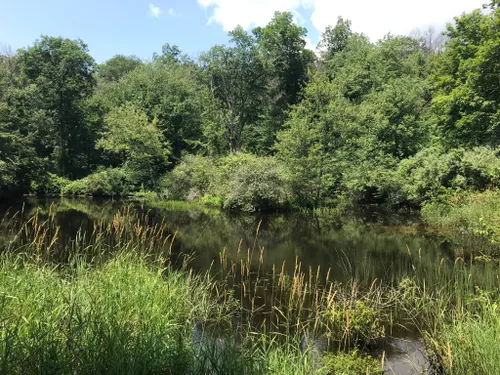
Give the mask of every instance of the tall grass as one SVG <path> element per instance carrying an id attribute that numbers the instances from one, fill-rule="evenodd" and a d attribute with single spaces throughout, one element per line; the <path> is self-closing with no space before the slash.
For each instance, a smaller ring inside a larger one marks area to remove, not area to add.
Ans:
<path id="1" fill-rule="evenodd" d="M 48 265 L 32 265 L 5 258 L 0 265 L 0 323 L 2 327 L 0 346 L 0 373 L 5 374 L 53 373 L 58 374 L 123 373 L 128 374 L 151 373 L 182 373 L 191 366 L 193 328 L 196 322 L 207 322 L 211 319 L 220 319 L 219 308 L 223 306 L 210 297 L 211 286 L 206 279 L 196 278 L 176 271 L 148 266 L 142 258 L 129 255 L 118 255 L 115 259 L 97 268 L 90 268 L 83 263 L 59 273 Z"/>
<path id="2" fill-rule="evenodd" d="M 211 271 L 212 276 L 198 274 L 187 267 L 188 257 L 171 253 L 176 234 L 169 232 L 164 222 L 154 224 L 147 214 L 138 216 L 129 210 L 118 211 L 109 222 L 94 221 L 91 228 L 79 228 L 74 236 L 64 237 L 54 219 L 55 213 L 52 207 L 45 214 L 38 211 L 26 218 L 23 212 L 4 218 L 0 224 L 2 231 L 0 306 L 1 331 L 0 364 L 5 373 L 47 373 L 64 374 L 110 373 L 281 374 L 329 374 L 333 356 L 327 361 L 314 348 L 315 338 L 325 334 L 338 352 L 383 336 L 372 298 L 361 301 L 361 293 L 354 284 L 347 289 L 322 276 L 320 270 L 303 272 L 298 259 L 292 276 L 283 270 L 268 274 L 264 265 L 264 249 L 238 249 L 238 262 L 230 261 L 225 252 L 220 253 L 220 270 L 213 264 Z M 361 327 L 368 322 L 378 329 L 376 337 Z M 358 311 L 366 321 L 356 321 Z"/>
<path id="3" fill-rule="evenodd" d="M 432 225 L 446 226 L 458 228 L 487 238 L 494 242 L 500 242 L 500 192 L 497 190 L 487 190 L 483 192 L 464 192 L 438 198 L 424 205 L 422 212 L 423 217 L 426 222 Z"/>
<path id="4" fill-rule="evenodd" d="M 217 264 L 212 264 L 208 274 L 200 274 L 189 269 L 189 257 L 174 253 L 171 248 L 177 234 L 170 232 L 164 222 L 154 223 L 147 214 L 137 215 L 128 209 L 117 212 L 110 221 L 95 221 L 90 228 L 79 228 L 74 236 L 64 237 L 54 219 L 55 212 L 51 209 L 46 213 L 37 212 L 27 217 L 21 212 L 1 220 L 0 294 L 0 373 L 21 373 L 88 374 L 92 373 L 207 374 L 374 374 L 383 371 L 384 352 L 376 359 L 366 356 L 390 335 L 393 325 L 417 326 L 424 338 L 435 367 L 449 374 L 486 373 L 500 363 L 494 354 L 481 363 L 481 357 L 495 350 L 500 324 L 495 314 L 498 301 L 498 263 L 489 257 L 471 255 L 469 259 L 443 260 L 434 267 L 424 266 L 421 252 L 408 254 L 412 260 L 412 269 L 404 278 L 385 284 L 376 279 L 353 278 L 343 283 L 336 282 L 329 269 L 304 267 L 297 257 L 290 274 L 285 264 L 266 264 L 266 250 L 254 243 L 252 247 L 221 251 Z M 463 342 L 467 336 L 474 344 L 474 349 Z"/>

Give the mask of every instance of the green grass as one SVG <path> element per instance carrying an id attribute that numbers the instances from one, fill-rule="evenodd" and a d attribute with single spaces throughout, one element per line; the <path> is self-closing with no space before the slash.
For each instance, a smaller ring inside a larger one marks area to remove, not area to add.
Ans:
<path id="1" fill-rule="evenodd" d="M 193 352 L 193 328 L 197 322 L 207 323 L 214 319 L 220 319 L 219 305 L 210 295 L 210 285 L 205 279 L 193 278 L 181 272 L 147 266 L 143 259 L 127 255 L 119 255 L 113 260 L 97 268 L 90 268 L 83 263 L 61 273 L 48 265 L 31 265 L 4 259 L 0 267 L 0 318 L 2 329 L 0 345 L 0 373 L 5 374 L 33 374 L 37 373 L 68 374 L 76 372 L 83 374 L 98 373 L 128 374 L 151 373 L 181 373 L 193 366 L 190 362 Z"/>
<path id="2" fill-rule="evenodd" d="M 174 263 L 171 257 L 173 237 L 163 223 L 153 224 L 147 215 L 137 216 L 128 209 L 116 212 L 111 221 L 94 223 L 93 231 L 79 230 L 71 240 L 61 238 L 50 208 L 44 217 L 38 212 L 25 219 L 21 214 L 1 221 L 2 235 L 0 261 L 0 373 L 5 374 L 294 374 L 379 374 L 383 363 L 381 356 L 369 357 L 370 348 L 385 340 L 394 324 L 416 326 L 421 332 L 434 365 L 447 374 L 488 374 L 500 367 L 500 320 L 497 307 L 500 302 L 498 263 L 491 258 L 481 256 L 468 259 L 444 260 L 432 267 L 423 264 L 420 255 L 408 253 L 413 260 L 413 271 L 386 286 L 376 280 L 353 279 L 342 284 L 331 280 L 328 270 L 303 269 L 297 258 L 293 274 L 287 274 L 283 267 L 266 267 L 264 249 L 256 248 L 239 251 L 233 256 L 222 250 L 219 264 L 213 264 L 209 274 L 196 274 L 181 259 Z M 314 347 L 316 337 L 328 340 L 325 354 Z"/>
<path id="3" fill-rule="evenodd" d="M 434 200 L 424 205 L 422 209 L 422 215 L 425 222 L 431 225 L 452 227 L 463 230 L 482 236 L 484 236 L 494 242 L 500 242 L 500 191 L 496 190 L 488 190 L 483 192 L 472 192 L 458 193 L 454 195 L 449 195 Z"/>

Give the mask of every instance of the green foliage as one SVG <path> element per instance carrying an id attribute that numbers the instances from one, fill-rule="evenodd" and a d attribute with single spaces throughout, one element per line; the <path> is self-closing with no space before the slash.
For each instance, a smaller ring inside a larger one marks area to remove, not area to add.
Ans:
<path id="1" fill-rule="evenodd" d="M 382 309 L 370 301 L 356 300 L 354 301 L 341 301 L 334 303 L 324 311 L 324 318 L 327 319 L 327 324 L 329 328 L 329 337 L 335 341 L 340 342 L 348 347 L 358 344 L 365 345 L 371 342 L 385 337 L 385 329 L 383 323 L 383 313 Z"/>
<path id="2" fill-rule="evenodd" d="M 463 193 L 450 193 L 441 195 L 430 201 L 425 204 L 422 209 L 422 215 L 427 224 L 457 227 L 465 229 L 482 236 L 486 236 L 490 240 L 494 242 L 500 242 L 500 217 L 499 213 L 500 203 L 500 193 L 496 190 L 488 190 L 483 192 Z"/>
<path id="3" fill-rule="evenodd" d="M 78 265 L 66 274 L 59 274 L 52 267 L 27 265 L 3 259 L 0 268 L 0 312 L 3 331 L 0 343 L 0 369 L 3 374 L 33 373 L 71 374 L 77 369 L 80 374 L 103 373 L 122 373 L 129 374 L 142 373 L 161 374 L 167 369 L 173 373 L 186 373 L 195 367 L 195 349 L 192 331 L 195 322 L 210 319 L 209 303 L 216 303 L 209 295 L 209 286 L 206 280 L 187 278 L 181 273 L 171 270 L 164 273 L 157 267 L 149 267 L 143 259 L 129 255 L 123 255 L 101 267 L 91 268 L 84 264 Z"/>
<path id="4" fill-rule="evenodd" d="M 401 162 L 396 173 L 396 179 L 401 184 L 402 194 L 406 200 L 417 204 L 438 196 L 447 189 L 455 190 L 468 190 L 472 189 L 479 190 L 498 186 L 500 175 L 500 160 L 497 150 L 485 147 L 477 147 L 469 150 L 455 149 L 445 152 L 441 147 L 431 147 L 422 150 L 414 156 Z"/>
<path id="5" fill-rule="evenodd" d="M 479 374 L 487 374 L 494 373 L 497 369 L 500 362 L 499 350 L 500 330 L 500 321 L 498 309 L 498 301 L 492 299 L 487 294 L 483 294 L 475 298 L 474 305 L 479 305 L 477 313 L 469 312 L 455 320 L 448 325 L 444 327 L 435 349 L 440 361 L 448 374 L 462 374 L 466 375 Z"/>
<path id="6" fill-rule="evenodd" d="M 68 183 L 63 187 L 61 191 L 63 195 L 83 196 L 111 197 L 116 195 L 121 196 L 127 195 L 131 190 L 131 186 L 130 182 L 127 178 L 127 174 L 122 169 L 105 169 L 91 174 L 85 178 Z"/>
<path id="7" fill-rule="evenodd" d="M 193 200 L 198 199 L 215 206 L 223 206 L 228 209 L 247 211 L 277 209 L 285 207 L 290 200 L 290 194 L 287 170 L 283 164 L 271 157 L 260 157 L 249 154 L 237 153 L 218 159 L 197 156 L 187 155 L 175 169 L 162 178 L 161 187 L 163 196 L 167 199 Z"/>
<path id="8" fill-rule="evenodd" d="M 221 181 L 227 181 L 226 193 L 224 195 L 224 208 L 233 209 L 250 212 L 257 210 L 263 210 L 278 209 L 283 207 L 290 201 L 290 191 L 288 187 L 287 172 L 283 164 L 273 158 L 265 157 L 258 157 L 247 154 L 230 155 L 223 159 L 221 167 L 222 171 Z"/>
<path id="9" fill-rule="evenodd" d="M 116 55 L 102 64 L 98 66 L 98 72 L 100 78 L 107 82 L 117 82 L 124 76 L 142 64 L 141 60 L 134 56 L 130 56 Z"/>
<path id="10" fill-rule="evenodd" d="M 348 39 L 352 36 L 351 21 L 345 20 L 339 16 L 336 25 L 333 27 L 328 25 L 323 33 L 322 32 L 321 39 L 319 45 L 322 50 L 322 56 L 323 60 L 327 61 L 332 59 L 336 53 L 341 52 L 346 48 Z"/>
<path id="11" fill-rule="evenodd" d="M 228 45 L 217 45 L 193 60 L 168 43 L 147 63 L 133 56 L 117 55 L 97 67 L 83 41 L 43 36 L 31 46 L 15 53 L 6 49 L 0 53 L 0 197 L 31 192 L 55 192 L 65 188 L 48 173 L 75 180 L 68 193 L 113 195 L 154 189 L 157 197 L 179 200 L 204 200 L 213 205 L 240 210 L 276 209 L 287 206 L 313 208 L 332 205 L 340 200 L 358 204 L 381 204 L 418 207 L 449 191 L 481 191 L 499 186 L 500 168 L 496 148 L 500 139 L 498 94 L 500 50 L 500 10 L 495 0 L 488 11 L 478 10 L 460 16 L 446 29 L 447 44 L 437 48 L 431 29 L 421 38 L 388 34 L 375 43 L 353 29 L 350 21 L 339 16 L 335 25 L 326 27 L 320 42 L 320 57 L 306 48 L 307 30 L 294 22 L 290 12 L 276 12 L 268 24 L 248 32 L 239 26 L 229 33 Z M 88 175 L 101 170 L 115 171 L 126 174 L 126 189 L 115 172 L 98 177 Z M 163 174 L 161 185 L 155 182 Z"/>
<path id="12" fill-rule="evenodd" d="M 346 353 L 340 352 L 333 354 L 328 354 L 323 357 L 328 374 L 337 375 L 381 375 L 385 373 L 384 369 L 381 366 L 380 362 L 370 356 L 361 354 L 357 350 L 353 350 Z"/>
<path id="13" fill-rule="evenodd" d="M 152 123 L 149 122 L 146 114 L 137 109 L 133 104 L 128 103 L 124 106 L 116 109 L 108 114 L 106 118 L 107 130 L 99 141 L 97 145 L 104 150 L 112 153 L 119 154 L 123 156 L 124 163 L 129 169 L 137 173 L 141 173 L 149 174 L 152 186 L 158 194 L 158 190 L 156 184 L 156 177 L 157 171 L 154 170 L 154 165 L 159 166 L 161 170 L 167 163 L 167 159 L 169 151 L 168 145 L 164 141 L 163 135 L 156 126 L 156 120 Z"/>
<path id="14" fill-rule="evenodd" d="M 257 28 L 253 30 L 264 58 L 265 71 L 267 75 L 267 102 L 262 112 L 263 118 L 256 127 L 252 127 L 254 141 L 248 146 L 256 148 L 258 152 L 265 152 L 274 144 L 276 132 L 280 130 L 286 118 L 289 107 L 299 102 L 301 89 L 308 83 L 309 73 L 315 59 L 313 52 L 305 48 L 307 30 L 294 22 L 292 13 L 286 12 L 276 12 L 270 22 L 263 28 Z"/>
<path id="15" fill-rule="evenodd" d="M 30 192 L 37 194 L 58 195 L 63 195 L 66 188 L 71 182 L 69 179 L 50 173 L 49 173 L 42 178 L 36 181 L 33 181 L 30 187 Z"/>
<path id="16" fill-rule="evenodd" d="M 257 120 L 262 109 L 264 92 L 266 91 L 264 65 L 255 39 L 241 28 L 237 27 L 234 31 L 230 32 L 232 47 L 216 46 L 200 57 L 203 70 L 204 80 L 209 88 L 216 111 L 210 114 L 219 116 L 219 125 L 223 130 L 226 138 L 229 151 L 234 152 L 240 150 L 244 142 L 242 138 L 244 129 L 250 124 Z"/>
<path id="17" fill-rule="evenodd" d="M 162 178 L 160 182 L 160 187 L 162 195 L 165 199 L 176 200 L 191 200 L 195 198 L 199 198 L 207 192 L 211 191 L 211 185 L 215 183 L 216 163 L 215 159 L 193 155 L 186 155 L 178 165 L 169 173 Z"/>
<path id="18" fill-rule="evenodd" d="M 488 145 L 495 146 L 499 144 L 500 137 L 498 125 L 500 121 L 498 91 L 500 67 L 499 63 L 500 49 L 500 9 L 495 4 L 492 11 L 483 13 L 479 10 L 455 18 L 455 23 L 448 25 L 447 34 L 448 40 L 446 48 L 438 62 L 434 79 L 435 93 L 433 101 L 439 127 L 447 144 L 469 146 Z"/>
<path id="19" fill-rule="evenodd" d="M 97 108 L 105 114 L 121 106 L 131 103 L 139 110 L 147 115 L 149 123 L 154 121 L 165 139 L 169 140 L 173 155 L 179 159 L 183 150 L 194 151 L 200 143 L 201 124 L 203 108 L 202 104 L 206 94 L 206 89 L 198 83 L 196 70 L 192 65 L 173 62 L 165 66 L 159 61 L 140 66 L 124 76 L 120 81 L 114 84 L 102 87 L 101 91 L 97 93 L 95 100 Z"/>
<path id="20" fill-rule="evenodd" d="M 80 40 L 74 40 L 44 36 L 32 46 L 19 52 L 19 56 L 21 67 L 21 77 L 24 87 L 32 89 L 36 99 L 34 106 L 44 121 L 40 123 L 35 122 L 30 124 L 35 132 L 40 128 L 41 132 L 37 133 L 35 144 L 42 156 L 49 157 L 55 164 L 57 173 L 64 176 L 78 176 L 86 172 L 89 155 L 93 149 L 93 139 L 85 125 L 85 99 L 91 96 L 95 87 L 94 68 L 95 62 L 88 53 L 87 46 Z"/>

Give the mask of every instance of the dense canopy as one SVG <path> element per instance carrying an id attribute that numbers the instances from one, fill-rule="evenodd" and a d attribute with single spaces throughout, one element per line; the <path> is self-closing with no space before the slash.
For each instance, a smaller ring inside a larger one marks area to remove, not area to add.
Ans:
<path id="1" fill-rule="evenodd" d="M 83 41 L 43 36 L 31 46 L 16 52 L 4 50 L 0 55 L 0 197 L 24 194 L 68 194 L 121 195 L 149 189 L 164 199 L 198 199 L 244 210 L 323 206 L 344 199 L 360 204 L 371 203 L 417 206 L 449 189 L 484 189 L 498 185 L 500 177 L 498 166 L 500 139 L 500 11 L 495 0 L 489 7 L 456 17 L 441 37 L 432 32 L 417 32 L 412 36 L 387 35 L 375 43 L 351 28 L 350 20 L 340 18 L 324 31 L 316 54 L 306 48 L 307 30 L 295 24 L 291 13 L 276 12 L 269 24 L 249 32 L 239 27 L 230 32 L 227 45 L 216 45 L 193 61 L 176 46 L 167 45 L 148 62 L 135 57 L 118 55 L 102 64 L 96 64 Z"/>

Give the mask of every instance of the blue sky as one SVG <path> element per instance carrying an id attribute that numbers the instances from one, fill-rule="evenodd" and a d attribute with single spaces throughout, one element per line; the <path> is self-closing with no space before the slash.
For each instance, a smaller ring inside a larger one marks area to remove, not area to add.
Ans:
<path id="1" fill-rule="evenodd" d="M 486 0 L 398 0 L 299 0 L 99 0 L 76 1 L 72 0 L 0 0 L 0 43 L 9 45 L 16 49 L 30 45 L 42 34 L 72 38 L 80 38 L 89 46 L 90 52 L 97 62 L 102 62 L 116 54 L 135 55 L 143 59 L 149 59 L 154 52 L 160 52 L 163 43 L 176 44 L 186 53 L 193 57 L 215 44 L 227 43 L 227 31 L 240 24 L 247 29 L 267 23 L 275 10 L 290 11 L 294 14 L 296 22 L 309 30 L 308 42 L 311 47 L 316 45 L 322 30 L 329 24 L 335 24 L 338 15 L 352 20 L 354 30 L 366 33 L 374 41 L 390 31 L 396 34 L 407 34 L 415 28 L 425 28 L 431 25 L 440 27 L 454 16 L 481 6 Z"/>

